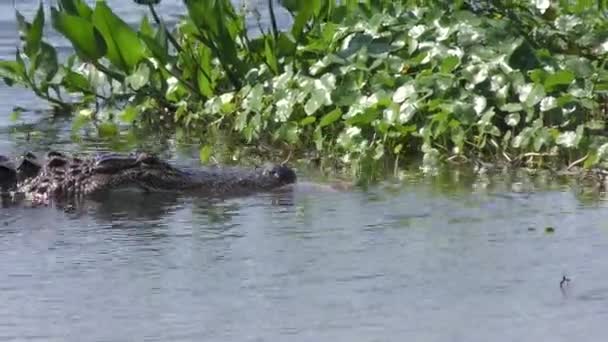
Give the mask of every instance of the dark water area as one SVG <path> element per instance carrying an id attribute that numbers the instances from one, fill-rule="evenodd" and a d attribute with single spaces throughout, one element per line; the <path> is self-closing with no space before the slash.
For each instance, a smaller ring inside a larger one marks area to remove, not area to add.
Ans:
<path id="1" fill-rule="evenodd" d="M 67 212 L 56 208 L 0 208 L 0 341 L 518 341 L 603 341 L 608 313 L 608 203 L 600 199 L 580 196 L 567 184 L 541 178 L 515 177 L 473 178 L 455 171 L 436 177 L 413 175 L 400 181 L 388 181 L 368 188 L 334 191 L 323 185 L 304 184 L 279 192 L 220 201 L 162 194 L 117 193 L 107 201 L 87 201 L 79 210 Z M 71 151 L 103 151 L 112 147 L 91 139 L 76 144 L 70 136 L 70 119 L 47 119 L 43 112 L 25 112 L 17 123 L 8 119 L 14 105 L 43 111 L 46 105 L 32 97 L 27 90 L 0 85 L 0 153 L 10 155 L 53 148 Z M 15 54 L 16 34 L 12 1 L 0 0 L 0 57 L 7 58 Z M 183 147 L 169 139 L 157 148 L 177 163 L 196 165 L 197 146 Z M 144 12 L 130 2 L 114 0 L 108 3 L 133 23 Z M 179 1 L 164 1 L 161 14 L 176 19 L 183 9 Z M 37 1 L 18 1 L 18 8 L 31 17 Z M 558 285 L 564 274 L 572 279 L 563 290 Z M 42 134 L 27 137 L 27 129 L 34 128 Z M 141 144 L 158 144 L 158 139 L 151 137 Z M 299 173 L 303 182 L 309 182 L 310 175 Z"/>

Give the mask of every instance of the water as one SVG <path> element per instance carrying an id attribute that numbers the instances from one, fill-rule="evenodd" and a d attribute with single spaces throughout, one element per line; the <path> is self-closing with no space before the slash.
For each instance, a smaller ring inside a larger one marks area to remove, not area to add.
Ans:
<path id="1" fill-rule="evenodd" d="M 432 341 L 603 341 L 608 313 L 608 210 L 604 201 L 585 200 L 564 184 L 523 178 L 485 183 L 451 172 L 448 177 L 428 178 L 413 177 L 402 182 L 389 182 L 367 190 L 329 191 L 321 187 L 301 186 L 286 191 L 216 202 L 178 196 L 121 194 L 106 202 L 89 202 L 74 213 L 51 208 L 13 208 L 0 210 L 0 340 L 83 341 Z M 71 150 L 105 148 L 102 143 L 74 144 L 69 137 L 69 120 L 42 120 L 38 113 L 26 113 L 22 120 L 48 133 L 45 138 L 27 140 L 17 129 L 22 126 L 7 119 L 13 104 L 41 109 L 45 106 L 31 97 L 27 91 L 1 86 L 0 144 L 4 154 L 18 153 L 26 149 L 42 150 L 51 147 Z M 5 0 L 0 4 L 0 54 L 9 55 L 14 47 L 12 3 Z M 162 149 L 180 162 L 192 162 L 197 153 L 168 142 Z M 558 284 L 564 273 L 573 279 L 563 291 Z M 169 12 L 178 13 L 180 7 L 164 0 Z M 134 8 L 125 2 L 120 13 L 128 13 Z M 554 227 L 555 233 L 545 233 L 546 227 Z"/>

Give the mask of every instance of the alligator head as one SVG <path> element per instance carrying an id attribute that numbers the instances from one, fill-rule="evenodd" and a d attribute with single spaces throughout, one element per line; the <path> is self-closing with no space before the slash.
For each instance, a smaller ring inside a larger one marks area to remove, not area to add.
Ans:
<path id="1" fill-rule="evenodd" d="M 30 196 L 36 202 L 45 202 L 50 198 L 61 200 L 83 195 L 91 195 L 128 188 L 138 188 L 146 191 L 163 192 L 176 192 L 205 195 L 228 196 L 271 190 L 296 182 L 296 173 L 290 168 L 281 164 L 252 169 L 247 169 L 232 167 L 215 167 L 186 170 L 178 168 L 152 155 L 140 153 L 126 155 L 108 154 L 90 158 L 80 158 L 68 157 L 60 153 L 52 152 L 47 155 L 47 161 L 40 166 L 36 163 L 22 163 L 23 169 L 19 173 L 24 180 L 18 183 L 18 191 Z M 14 182 L 15 170 L 8 165 L 4 168 L 0 159 L 0 178 L 11 184 Z M 5 171 L 6 175 L 1 174 Z"/>
<path id="2" fill-rule="evenodd" d="M 294 170 L 283 164 L 272 164 L 252 169 L 246 169 L 234 167 L 214 167 L 186 170 L 179 169 L 151 155 L 141 154 L 136 165 L 121 171 L 129 178 L 140 187 L 149 191 L 163 191 L 194 192 L 204 194 L 215 194 L 219 195 L 242 194 L 259 191 L 267 191 L 297 182 L 297 178 Z"/>

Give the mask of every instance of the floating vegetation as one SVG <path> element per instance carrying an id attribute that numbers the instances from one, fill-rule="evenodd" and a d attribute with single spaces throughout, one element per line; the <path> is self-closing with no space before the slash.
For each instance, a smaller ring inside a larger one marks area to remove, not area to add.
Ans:
<path id="1" fill-rule="evenodd" d="M 429 1 L 419 8 L 419 1 L 282 1 L 293 18 L 293 26 L 284 31 L 273 26 L 254 38 L 247 30 L 245 13 L 238 13 L 229 0 L 207 1 L 184 0 L 188 13 L 172 28 L 167 27 L 155 10 L 156 1 L 134 1 L 149 8 L 152 19 L 145 16 L 137 28 L 130 27 L 102 1 L 91 7 L 82 0 L 63 0 L 51 8 L 52 27 L 71 42 L 75 53 L 60 64 L 55 48 L 43 39 L 44 17 L 42 5 L 30 23 L 17 11 L 21 43 L 14 60 L 0 62 L 0 74 L 7 84 L 25 86 L 57 108 L 75 114 L 74 131 L 94 125 L 101 137 L 112 137 L 139 125 L 165 128 L 199 139 L 203 163 L 214 157 L 216 139 L 229 135 L 232 142 L 246 146 L 274 146 L 310 160 L 319 159 L 352 170 L 353 175 L 376 175 L 389 159 L 396 171 L 405 159 L 420 158 L 422 170 L 431 171 L 443 163 L 476 165 L 480 170 L 498 164 L 538 168 L 571 169 L 576 166 L 590 168 L 603 166 L 607 156 L 608 140 L 605 133 L 608 75 L 605 67 L 608 48 L 608 27 L 602 2 L 512 1 L 502 5 L 468 1 Z M 271 23 L 276 23 L 270 0 Z"/>

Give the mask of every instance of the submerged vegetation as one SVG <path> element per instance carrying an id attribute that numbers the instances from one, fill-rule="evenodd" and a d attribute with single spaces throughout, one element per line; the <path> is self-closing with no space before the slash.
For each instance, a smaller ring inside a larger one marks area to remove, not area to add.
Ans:
<path id="1" fill-rule="evenodd" d="M 606 136 L 608 23 L 604 1 L 510 1 L 506 2 L 450 1 L 283 0 L 282 4 L 292 16 L 293 26 L 283 30 L 276 25 L 274 1 L 267 1 L 270 25 L 256 36 L 247 30 L 246 15 L 226 0 L 205 1 L 183 0 L 187 11 L 174 27 L 168 27 L 153 7 L 161 0 L 133 0 L 149 9 L 150 17 L 144 16 L 137 28 L 129 26 L 101 0 L 91 7 L 82 0 L 60 0 L 50 10 L 51 27 L 71 42 L 75 53 L 61 62 L 55 48 L 44 39 L 45 17 L 42 5 L 30 23 L 17 11 L 21 42 L 14 60 L 0 62 L 0 74 L 8 85 L 25 86 L 63 112 L 75 113 L 74 131 L 91 125 L 109 140 L 133 127 L 167 128 L 201 140 L 200 156 L 204 163 L 215 154 L 215 138 L 228 136 L 241 145 L 283 147 L 293 154 L 350 167 L 354 174 L 371 173 L 384 161 L 398 162 L 419 156 L 424 170 L 431 170 L 441 163 L 501 163 L 531 167 L 570 168 L 574 166 L 596 167 L 608 162 L 608 140 Z"/>

